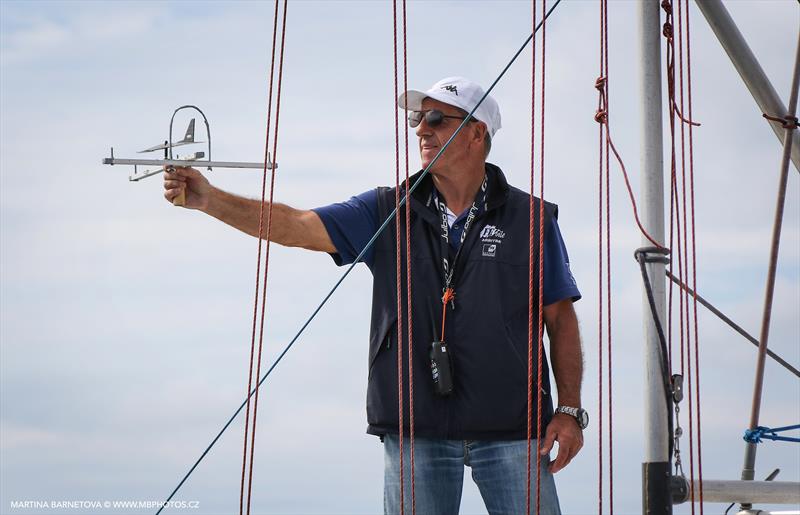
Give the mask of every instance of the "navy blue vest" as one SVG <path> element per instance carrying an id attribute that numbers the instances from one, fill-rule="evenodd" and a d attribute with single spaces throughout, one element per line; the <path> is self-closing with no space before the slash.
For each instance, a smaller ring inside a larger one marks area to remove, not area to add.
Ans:
<path id="1" fill-rule="evenodd" d="M 439 338 L 441 329 L 443 273 L 442 265 L 441 218 L 432 199 L 433 179 L 428 175 L 411 196 L 411 246 L 413 330 L 413 366 L 415 435 L 426 438 L 493 440 L 527 438 L 528 282 L 530 194 L 509 186 L 500 168 L 487 163 L 488 188 L 487 209 L 477 217 L 468 233 L 453 279 L 456 296 L 454 309 L 448 306 L 446 337 L 454 372 L 455 391 L 447 398 L 434 394 L 428 351 L 432 341 Z M 398 433 L 396 243 L 394 223 L 390 225 L 375 243 L 374 274 L 367 402 L 368 434 Z M 395 205 L 395 188 L 380 188 L 378 192 L 379 224 L 384 221 Z M 543 364 L 543 431 L 553 414 L 547 359 Z M 404 371 L 404 432 L 408 432 L 408 389 L 407 328 L 404 320 L 402 351 Z M 534 279 L 534 389 L 536 385 L 536 359 L 538 275 Z M 557 206 L 545 202 L 545 228 L 557 213 Z M 405 291 L 405 241 L 402 237 L 403 309 L 407 303 Z M 539 198 L 535 200 L 534 242 L 538 242 Z M 405 225 L 404 207 L 400 215 L 402 235 Z M 534 271 L 538 273 L 538 259 L 534 250 Z M 534 391 L 534 433 L 536 421 L 536 395 Z M 412 185 L 419 173 L 409 179 Z"/>

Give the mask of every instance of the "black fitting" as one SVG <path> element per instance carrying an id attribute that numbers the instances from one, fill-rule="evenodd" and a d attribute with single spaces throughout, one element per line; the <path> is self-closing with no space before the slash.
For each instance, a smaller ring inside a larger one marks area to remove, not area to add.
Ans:
<path id="1" fill-rule="evenodd" d="M 669 462 L 651 462 L 642 464 L 642 511 L 643 515 L 672 515 L 672 510 L 671 474 Z"/>
<path id="2" fill-rule="evenodd" d="M 673 504 L 681 504 L 689 500 L 689 482 L 684 476 L 670 476 L 670 490 Z"/>
<path id="3" fill-rule="evenodd" d="M 651 246 L 647 247 L 642 247 L 635 250 L 634 257 L 637 262 L 644 263 L 660 263 L 669 264 L 670 260 L 669 259 L 670 250 L 666 248 Z M 650 256 L 650 254 L 658 254 L 658 256 Z"/>
<path id="4" fill-rule="evenodd" d="M 672 385 L 672 396 L 673 400 L 676 404 L 681 402 L 684 396 L 683 393 L 683 376 L 679 374 L 673 374 L 671 383 Z"/>

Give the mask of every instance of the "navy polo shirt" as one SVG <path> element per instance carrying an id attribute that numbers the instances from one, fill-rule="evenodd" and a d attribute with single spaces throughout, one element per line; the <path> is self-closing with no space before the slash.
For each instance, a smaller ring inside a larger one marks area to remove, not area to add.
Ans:
<path id="1" fill-rule="evenodd" d="M 378 201 L 378 189 L 372 189 L 344 201 L 313 209 L 321 219 L 337 251 L 332 257 L 338 265 L 351 264 L 379 228 Z M 550 228 L 545 233 L 544 249 L 543 305 L 549 305 L 568 298 L 576 301 L 582 298 L 570 269 L 569 258 L 555 217 L 553 217 Z M 455 248 L 459 244 L 464 222 L 469 210 L 467 209 L 450 224 L 450 243 Z M 364 263 L 372 270 L 374 262 L 374 252 L 370 247 L 363 258 Z M 476 225 L 472 230 L 478 230 Z"/>

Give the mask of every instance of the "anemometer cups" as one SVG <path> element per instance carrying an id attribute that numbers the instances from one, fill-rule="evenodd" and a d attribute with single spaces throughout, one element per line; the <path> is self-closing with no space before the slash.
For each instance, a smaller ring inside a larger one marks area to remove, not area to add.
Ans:
<path id="1" fill-rule="evenodd" d="M 491 138 L 501 127 L 501 118 L 498 103 L 490 96 L 485 94 L 484 90 L 477 84 L 463 77 L 448 77 L 437 82 L 426 91 L 409 90 L 399 96 L 398 101 L 398 107 L 419 112 L 422 108 L 422 101 L 426 98 L 431 98 L 464 110 L 468 113 L 475 109 L 473 117 L 486 124 Z"/>

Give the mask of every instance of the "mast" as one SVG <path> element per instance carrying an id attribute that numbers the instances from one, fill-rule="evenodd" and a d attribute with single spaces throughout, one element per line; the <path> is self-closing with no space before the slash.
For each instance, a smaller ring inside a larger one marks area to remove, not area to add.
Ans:
<path id="1" fill-rule="evenodd" d="M 638 3 L 640 59 L 640 79 L 642 110 L 640 132 L 642 136 L 641 181 L 642 222 L 646 231 L 657 241 L 664 242 L 664 205 L 662 107 L 660 6 L 659 2 L 644 1 Z M 645 457 L 642 467 L 642 505 L 644 514 L 672 514 L 672 501 L 670 491 L 670 470 L 668 414 L 665 404 L 666 392 L 662 373 L 659 337 L 647 297 L 643 294 L 645 381 Z M 665 264 L 661 262 L 650 262 L 646 265 L 655 302 L 656 314 L 660 320 L 665 320 Z M 643 236 L 643 246 L 652 245 Z"/>

